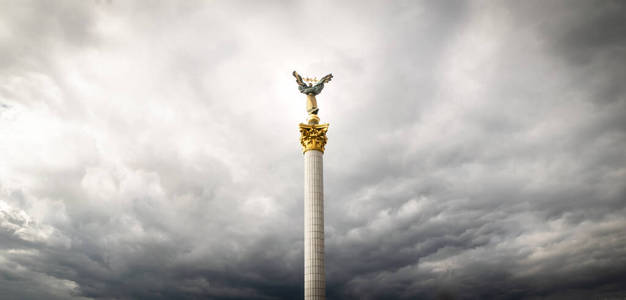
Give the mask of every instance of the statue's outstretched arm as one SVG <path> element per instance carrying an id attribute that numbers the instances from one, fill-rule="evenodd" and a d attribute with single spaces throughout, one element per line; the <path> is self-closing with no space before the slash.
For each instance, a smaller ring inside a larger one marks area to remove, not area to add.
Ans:
<path id="1" fill-rule="evenodd" d="M 303 80 L 301 76 L 295 71 L 294 70 L 292 74 L 296 79 L 296 81 L 299 86 L 307 87 L 306 86 L 306 85 Z"/>
<path id="2" fill-rule="evenodd" d="M 333 77 L 332 73 L 330 74 L 329 74 L 323 77 L 322 78 L 317 84 L 324 84 L 330 82 Z"/>

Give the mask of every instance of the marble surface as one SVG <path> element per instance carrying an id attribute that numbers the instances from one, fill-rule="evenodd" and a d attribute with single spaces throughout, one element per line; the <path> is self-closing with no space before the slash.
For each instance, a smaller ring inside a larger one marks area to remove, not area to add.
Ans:
<path id="1" fill-rule="evenodd" d="M 323 193 L 323 152 L 316 150 L 311 150 L 304 153 L 304 190 L 305 250 L 305 299 L 310 300 L 325 299 L 325 282 L 324 259 L 324 206 L 323 202 L 324 198 Z"/>

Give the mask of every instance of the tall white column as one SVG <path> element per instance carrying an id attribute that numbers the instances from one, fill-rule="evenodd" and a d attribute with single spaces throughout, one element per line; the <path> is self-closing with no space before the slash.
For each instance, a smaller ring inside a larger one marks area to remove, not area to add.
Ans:
<path id="1" fill-rule="evenodd" d="M 305 267 L 305 300 L 325 300 L 324 242 L 324 206 L 323 177 L 323 153 L 327 140 L 326 133 L 328 128 L 328 124 L 324 124 L 320 125 L 316 123 L 310 124 L 300 124 L 301 140 L 304 153 L 304 211 Z"/>
<path id="2" fill-rule="evenodd" d="M 304 205 L 305 209 L 304 213 L 305 243 L 305 299 L 317 300 L 321 299 L 325 299 L 325 282 L 324 259 L 324 227 L 323 164 L 323 153 L 318 150 L 311 150 L 304 153 Z"/>

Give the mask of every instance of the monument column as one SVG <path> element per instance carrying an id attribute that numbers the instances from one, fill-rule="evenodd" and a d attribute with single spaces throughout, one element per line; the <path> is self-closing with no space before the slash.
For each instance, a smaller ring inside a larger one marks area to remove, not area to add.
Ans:
<path id="1" fill-rule="evenodd" d="M 324 256 L 324 206 L 323 177 L 323 154 L 325 145 L 327 141 L 326 133 L 328 129 L 328 124 L 319 125 L 315 124 L 319 119 L 307 124 L 300 124 L 301 140 L 304 153 L 304 208 L 305 272 L 305 300 L 318 300 L 325 299 L 325 279 Z"/>
<path id="2" fill-rule="evenodd" d="M 303 78 L 294 70 L 292 74 L 296 79 L 299 91 L 307 97 L 306 107 L 308 115 L 307 125 L 300 123 L 301 143 L 304 155 L 304 222 L 305 260 L 304 264 L 305 274 L 305 300 L 325 300 L 324 238 L 324 204 L 323 181 L 323 154 L 327 139 L 326 135 L 329 124 L 319 124 L 320 119 L 317 115 L 319 111 L 317 104 L 316 96 L 321 92 L 325 84 L 331 81 L 333 75 L 329 74 L 319 79 Z"/>

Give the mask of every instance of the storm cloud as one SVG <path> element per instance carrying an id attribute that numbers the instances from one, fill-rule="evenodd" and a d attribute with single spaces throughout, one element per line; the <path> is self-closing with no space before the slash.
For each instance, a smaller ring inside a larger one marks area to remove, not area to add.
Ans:
<path id="1" fill-rule="evenodd" d="M 297 299 L 303 297 L 303 167 L 297 124 L 305 120 L 304 96 L 299 93 L 290 71 L 317 77 L 332 72 L 335 77 L 318 98 L 321 121 L 330 123 L 325 161 L 327 293 L 329 299 L 617 299 L 626 298 L 626 104 L 626 3 L 621 1 L 427 2 L 403 1 L 267 1 L 136 1 L 3 1 L 0 12 L 0 299 Z"/>

